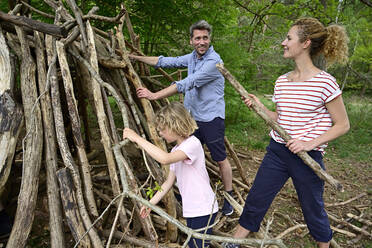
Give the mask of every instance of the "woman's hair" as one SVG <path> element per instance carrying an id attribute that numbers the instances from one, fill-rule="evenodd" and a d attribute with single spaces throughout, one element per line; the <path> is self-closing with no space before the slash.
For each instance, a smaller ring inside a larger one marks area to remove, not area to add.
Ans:
<path id="1" fill-rule="evenodd" d="M 166 127 L 172 132 L 182 137 L 189 137 L 197 129 L 197 125 L 195 121 L 190 114 L 181 103 L 177 102 L 171 102 L 170 104 L 163 107 L 156 113 L 155 119 L 157 127 L 161 130 Z"/>
<path id="2" fill-rule="evenodd" d="M 299 28 L 298 35 L 301 42 L 307 41 L 307 39 L 311 40 L 310 51 L 310 55 L 312 59 L 318 55 L 322 54 L 326 60 L 328 66 L 336 62 L 342 63 L 346 63 L 348 56 L 348 44 L 347 44 L 349 40 L 345 30 L 342 26 L 336 24 L 325 27 L 321 22 L 314 18 L 299 18 L 292 26 L 296 26 Z"/>
<path id="3" fill-rule="evenodd" d="M 195 29 L 198 30 L 207 30 L 210 37 L 212 32 L 212 27 L 208 22 L 204 20 L 201 20 L 195 23 L 190 26 L 190 37 L 192 40 L 193 36 L 193 32 Z"/>

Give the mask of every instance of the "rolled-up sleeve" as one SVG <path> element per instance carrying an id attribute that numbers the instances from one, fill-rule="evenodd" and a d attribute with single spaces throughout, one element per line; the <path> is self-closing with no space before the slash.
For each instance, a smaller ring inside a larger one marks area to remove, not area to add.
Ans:
<path id="1" fill-rule="evenodd" d="M 190 55 L 191 54 L 187 54 L 187 55 L 175 57 L 169 57 L 159 56 L 159 58 L 158 62 L 155 66 L 155 68 L 160 68 L 158 67 L 165 68 L 187 68 L 188 66 L 188 62 Z"/>
<path id="2" fill-rule="evenodd" d="M 190 90 L 195 87 L 200 87 L 206 84 L 213 82 L 218 79 L 221 75 L 216 66 L 217 62 L 218 63 L 223 61 L 217 61 L 214 59 L 207 59 L 203 64 L 196 72 L 179 81 L 176 81 L 177 87 L 178 92 L 180 92 L 184 93 L 189 90 Z"/>

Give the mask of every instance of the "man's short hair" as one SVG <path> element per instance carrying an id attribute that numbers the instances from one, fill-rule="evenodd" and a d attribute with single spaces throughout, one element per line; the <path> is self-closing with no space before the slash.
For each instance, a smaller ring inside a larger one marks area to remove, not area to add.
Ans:
<path id="1" fill-rule="evenodd" d="M 194 37 L 193 36 L 193 32 L 195 29 L 198 30 L 207 30 L 210 37 L 212 32 L 212 27 L 208 22 L 204 20 L 201 20 L 195 23 L 190 26 L 190 38 Z"/>

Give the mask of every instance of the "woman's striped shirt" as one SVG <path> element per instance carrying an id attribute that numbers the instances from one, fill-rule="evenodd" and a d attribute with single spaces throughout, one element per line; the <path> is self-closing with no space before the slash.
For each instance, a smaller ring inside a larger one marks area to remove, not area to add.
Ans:
<path id="1" fill-rule="evenodd" d="M 332 119 L 325 105 L 340 95 L 341 91 L 334 77 L 324 71 L 322 71 L 310 79 L 305 81 L 293 82 L 289 81 L 287 77 L 288 73 L 279 77 L 275 83 L 274 94 L 272 99 L 276 106 L 276 110 L 278 114 L 277 122 L 285 129 L 292 138 L 297 138 L 304 141 L 309 141 L 318 137 L 332 127 Z M 276 141 L 280 143 L 286 143 L 275 130 L 271 130 L 270 135 Z M 314 149 L 319 151 L 323 151 L 327 144 L 324 144 Z"/>

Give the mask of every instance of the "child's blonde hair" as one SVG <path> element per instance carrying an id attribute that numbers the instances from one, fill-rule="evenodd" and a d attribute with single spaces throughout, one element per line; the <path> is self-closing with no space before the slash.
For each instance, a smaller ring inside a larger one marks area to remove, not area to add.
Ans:
<path id="1" fill-rule="evenodd" d="M 342 26 L 336 24 L 326 27 L 318 20 L 314 18 L 305 17 L 297 20 L 292 26 L 298 26 L 299 30 L 298 34 L 301 42 L 303 42 L 308 39 L 311 39 L 310 56 L 313 58 L 320 54 L 323 54 L 325 58 L 328 65 L 338 62 L 342 64 L 346 62 L 348 58 L 348 46 L 347 44 L 349 40 L 345 30 Z"/>
<path id="2" fill-rule="evenodd" d="M 162 130 L 166 127 L 173 133 L 185 138 L 190 136 L 197 129 L 197 125 L 195 121 L 190 114 L 181 103 L 177 102 L 171 102 L 170 104 L 163 107 L 158 111 L 155 117 L 156 124 L 158 129 Z"/>

